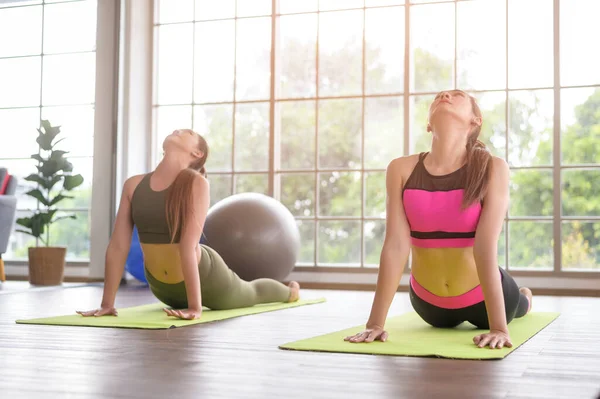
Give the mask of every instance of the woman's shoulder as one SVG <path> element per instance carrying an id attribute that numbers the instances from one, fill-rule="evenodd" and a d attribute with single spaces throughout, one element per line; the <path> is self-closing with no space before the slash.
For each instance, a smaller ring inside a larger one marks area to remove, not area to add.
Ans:
<path id="1" fill-rule="evenodd" d="M 492 168 L 500 169 L 504 170 L 509 168 L 507 161 L 503 158 L 496 156 L 492 155 L 490 160 Z"/>
<path id="2" fill-rule="evenodd" d="M 395 158 L 388 164 L 388 170 L 393 169 L 406 169 L 407 167 L 411 169 L 418 163 L 421 156 L 421 154 L 411 154 L 413 155 L 408 155 Z"/>
<path id="3" fill-rule="evenodd" d="M 391 185 L 402 188 L 408 180 L 413 172 L 419 161 L 422 154 L 413 154 L 411 155 L 403 156 L 393 159 L 388 165 L 386 170 L 388 185 Z"/>
<path id="4" fill-rule="evenodd" d="M 510 174 L 510 168 L 508 162 L 503 158 L 496 156 L 491 156 L 489 161 L 488 172 L 488 178 L 492 180 L 498 179 L 502 180 Z"/>
<path id="5" fill-rule="evenodd" d="M 413 170 L 420 160 L 421 154 L 411 154 L 413 155 L 402 156 L 394 159 L 389 163 L 387 168 L 387 172 L 406 177 L 411 174 Z"/>
<path id="6" fill-rule="evenodd" d="M 210 187 L 210 183 L 208 178 L 203 175 L 199 173 L 196 173 L 198 174 L 194 177 L 193 184 L 196 189 L 202 190 L 207 189 Z"/>
<path id="7" fill-rule="evenodd" d="M 142 181 L 145 177 L 149 176 L 149 174 L 142 174 L 138 175 L 135 175 L 130 177 L 124 182 L 123 189 L 123 193 L 127 194 L 129 198 L 132 198 L 137 188 Z"/>
<path id="8" fill-rule="evenodd" d="M 508 182 L 510 174 L 510 168 L 506 160 L 502 158 L 496 156 L 492 156 L 490 160 L 490 165 L 488 175 L 488 177 L 493 185 L 494 182 L 499 182 L 499 184 L 503 185 Z"/>
<path id="9" fill-rule="evenodd" d="M 197 173 L 194 177 L 191 184 L 192 188 L 192 195 L 196 201 L 202 201 L 206 202 L 206 201 L 210 202 L 210 185 L 209 181 L 206 177 L 199 173 Z"/>

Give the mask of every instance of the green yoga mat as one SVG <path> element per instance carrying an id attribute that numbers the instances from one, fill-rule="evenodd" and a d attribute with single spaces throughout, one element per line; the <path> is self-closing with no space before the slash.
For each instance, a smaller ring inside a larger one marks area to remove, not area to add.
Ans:
<path id="1" fill-rule="evenodd" d="M 453 329 L 440 329 L 434 328 L 425 323 L 416 313 L 412 312 L 386 320 L 386 329 L 390 335 L 386 342 L 360 343 L 350 343 L 343 340 L 345 336 L 353 335 L 362 330 L 365 326 L 359 326 L 345 330 L 281 345 L 281 349 L 308 351 L 331 352 L 364 354 L 450 358 L 455 359 L 500 359 L 505 357 L 548 325 L 558 317 L 560 313 L 547 313 L 537 312 L 531 313 L 522 318 L 513 320 L 509 325 L 510 334 L 513 347 L 500 349 L 478 348 L 472 341 L 473 337 L 486 331 L 482 330 L 476 330 L 470 323 L 464 323 Z"/>
<path id="2" fill-rule="evenodd" d="M 23 324 L 100 327 L 147 329 L 167 329 L 217 321 L 243 316 L 291 308 L 325 302 L 324 297 L 319 299 L 303 300 L 291 303 L 283 303 L 263 304 L 245 308 L 215 311 L 204 309 L 201 319 L 193 320 L 182 320 L 170 317 L 162 310 L 166 305 L 158 303 L 127 308 L 118 309 L 118 316 L 84 317 L 77 314 L 63 316 L 22 320 L 17 320 L 16 323 Z"/>

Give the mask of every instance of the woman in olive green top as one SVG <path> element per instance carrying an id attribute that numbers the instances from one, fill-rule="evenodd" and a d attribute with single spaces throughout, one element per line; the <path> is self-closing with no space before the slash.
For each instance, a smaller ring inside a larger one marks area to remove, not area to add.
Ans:
<path id="1" fill-rule="evenodd" d="M 262 279 L 246 282 L 229 269 L 219 254 L 209 247 L 199 244 L 210 201 L 209 184 L 205 176 L 204 165 L 208 155 L 208 146 L 203 137 L 189 129 L 176 130 L 163 141 L 164 157 L 153 173 L 131 177 L 125 182 L 114 229 L 106 254 L 105 280 L 103 298 L 99 309 L 78 313 L 85 316 L 117 315 L 114 302 L 129 250 L 134 224 L 137 228 L 144 257 L 145 273 L 152 292 L 159 300 L 172 308 L 163 309 L 168 315 L 183 319 L 195 319 L 200 317 L 203 305 L 213 310 L 249 307 L 260 303 L 283 302 L 293 302 L 299 299 L 299 284 L 293 281 L 288 286 L 271 279 Z"/>

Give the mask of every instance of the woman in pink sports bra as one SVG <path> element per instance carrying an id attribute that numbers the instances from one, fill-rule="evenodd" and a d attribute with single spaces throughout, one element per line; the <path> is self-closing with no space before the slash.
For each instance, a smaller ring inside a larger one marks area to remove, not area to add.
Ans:
<path id="1" fill-rule="evenodd" d="M 500 348 L 512 346 L 507 325 L 514 319 L 525 316 L 531 308 L 532 294 L 528 288 L 519 288 L 513 278 L 497 264 L 497 245 L 509 202 L 509 167 L 503 159 L 492 156 L 478 139 L 483 121 L 481 112 L 474 98 L 460 90 L 439 92 L 430 107 L 427 130 L 432 133 L 431 152 L 394 159 L 389 165 L 386 174 L 387 205 L 385 238 L 381 254 L 377 287 L 371 312 L 365 330 L 345 339 L 354 343 L 362 342 L 385 341 L 388 336 L 384 326 L 388 311 L 400 281 L 408 256 L 412 254 L 409 294 L 413 308 L 426 323 L 439 328 L 453 328 L 466 321 L 478 328 L 490 331 L 475 336 L 473 340 L 478 347 Z"/>

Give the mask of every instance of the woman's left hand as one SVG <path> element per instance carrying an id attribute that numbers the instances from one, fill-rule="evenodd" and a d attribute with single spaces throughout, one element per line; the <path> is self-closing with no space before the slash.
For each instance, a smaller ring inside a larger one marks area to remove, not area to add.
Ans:
<path id="1" fill-rule="evenodd" d="M 175 317 L 180 319 L 189 320 L 199 319 L 201 317 L 202 311 L 203 310 L 189 309 L 176 310 L 174 309 L 164 308 L 165 313 L 170 316 Z"/>
<path id="2" fill-rule="evenodd" d="M 477 346 L 481 348 L 485 347 L 489 345 L 490 349 L 500 349 L 505 346 L 509 348 L 513 346 L 508 333 L 503 331 L 495 330 L 490 330 L 489 333 L 479 335 L 474 337 L 473 341 Z"/>

